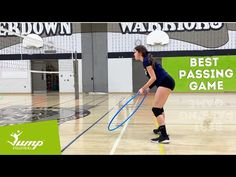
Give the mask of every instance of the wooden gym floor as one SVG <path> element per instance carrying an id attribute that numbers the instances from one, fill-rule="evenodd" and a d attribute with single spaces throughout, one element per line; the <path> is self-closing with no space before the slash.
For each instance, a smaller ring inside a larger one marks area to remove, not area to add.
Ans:
<path id="1" fill-rule="evenodd" d="M 115 154 L 124 155 L 130 154 L 153 155 L 176 154 L 184 155 L 187 154 L 195 155 L 200 154 L 214 154 L 218 155 L 225 154 L 236 154 L 236 93 L 172 93 L 167 101 L 165 106 L 166 124 L 167 130 L 170 137 L 171 144 L 156 144 L 150 142 L 150 138 L 157 137 L 153 134 L 152 130 L 158 126 L 151 111 L 154 94 L 149 94 L 139 109 L 125 125 L 114 131 L 108 131 L 107 127 L 110 120 L 115 113 L 133 94 L 129 93 L 120 94 L 116 93 L 104 94 L 89 94 L 81 93 L 79 100 L 74 100 L 74 94 L 0 94 L 0 125 L 4 125 L 32 121 L 32 117 L 38 120 L 60 118 L 59 124 L 59 131 L 62 154 L 85 155 L 92 155 L 90 154 L 103 155 Z M 132 103 L 127 106 L 118 116 L 113 125 L 116 125 L 129 115 L 138 102 L 136 98 Z M 24 118 L 20 119 L 14 118 L 15 113 L 11 115 L 12 110 L 21 114 Z M 30 115 L 28 109 L 32 109 Z M 45 114 L 45 108 L 48 108 Z M 41 112 L 39 116 L 37 111 Z"/>

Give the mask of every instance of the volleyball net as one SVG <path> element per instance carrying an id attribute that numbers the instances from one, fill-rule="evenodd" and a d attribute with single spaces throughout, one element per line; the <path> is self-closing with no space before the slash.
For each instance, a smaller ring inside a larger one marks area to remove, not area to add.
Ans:
<path id="1" fill-rule="evenodd" d="M 73 87 L 75 88 L 76 98 L 78 98 L 78 61 L 76 49 L 78 48 L 75 36 L 71 35 L 59 36 L 61 35 L 48 35 L 44 34 L 39 35 L 31 33 L 32 34 L 23 34 L 18 30 L 10 30 L 4 27 L 0 26 L 0 79 L 5 83 L 5 88 L 11 82 L 11 85 L 14 79 L 21 79 L 31 80 L 35 83 L 43 80 L 49 84 L 53 82 L 53 77 L 57 85 L 59 81 L 65 83 L 69 89 L 65 88 L 64 90 L 69 92 L 73 91 Z M 7 89 L 2 87 L 2 91 L 6 92 Z M 10 81 L 9 79 L 13 79 Z"/>
<path id="2" fill-rule="evenodd" d="M 36 34 L 32 34 L 24 35 L 18 32 L 12 31 L 6 28 L 0 27 L 0 33 L 6 35 L 0 38 L 1 45 L 0 54 L 1 54 L 0 67 L 1 71 L 5 72 L 6 71 L 27 71 L 35 73 L 50 73 L 69 72 L 73 73 L 73 62 L 76 56 L 74 50 L 71 50 L 73 45 L 63 45 L 64 43 L 59 41 L 60 39 L 55 36 L 41 37 Z M 49 60 L 53 60 L 53 54 L 57 54 L 62 52 L 66 58 L 64 61 L 63 59 L 59 63 L 58 70 L 54 70 L 56 69 L 51 67 L 41 68 L 33 67 L 31 61 L 35 60 L 36 61 L 40 61 L 45 63 Z M 41 58 L 42 54 L 47 54 L 47 58 Z M 55 45 L 55 43 L 60 43 L 64 46 Z"/>

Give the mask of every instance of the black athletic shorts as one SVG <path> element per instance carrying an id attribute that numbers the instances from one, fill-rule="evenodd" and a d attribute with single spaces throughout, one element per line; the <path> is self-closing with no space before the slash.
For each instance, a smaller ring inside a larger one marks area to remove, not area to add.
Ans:
<path id="1" fill-rule="evenodd" d="M 168 88 L 172 90 L 174 90 L 175 86 L 175 82 L 173 78 L 172 77 L 168 75 L 168 76 L 165 77 L 159 85 L 160 86 Z"/>

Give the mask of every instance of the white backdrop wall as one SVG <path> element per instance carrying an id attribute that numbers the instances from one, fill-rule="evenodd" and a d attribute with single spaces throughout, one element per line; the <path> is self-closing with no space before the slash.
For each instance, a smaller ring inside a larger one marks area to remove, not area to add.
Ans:
<path id="1" fill-rule="evenodd" d="M 2 66 L 0 72 L 0 93 L 31 93 L 31 74 L 29 70 L 26 69 L 29 68 L 30 68 L 30 62 L 29 60 L 19 61 L 13 61 L 10 60 L 6 61 L 0 61 L 0 65 Z M 21 69 L 16 67 L 22 67 L 23 65 L 23 68 Z M 26 70 L 21 70 L 24 68 Z"/>
<path id="2" fill-rule="evenodd" d="M 121 59 L 109 59 L 108 62 L 108 92 L 132 92 L 133 89 L 132 84 L 133 86 L 132 79 L 132 59 L 130 58 L 123 58 Z"/>
<path id="3" fill-rule="evenodd" d="M 68 60 L 59 60 L 59 92 L 64 93 L 69 93 L 74 92 L 74 80 L 73 65 L 72 61 Z M 79 92 L 82 92 L 82 60 L 78 60 L 78 64 L 79 82 Z"/>

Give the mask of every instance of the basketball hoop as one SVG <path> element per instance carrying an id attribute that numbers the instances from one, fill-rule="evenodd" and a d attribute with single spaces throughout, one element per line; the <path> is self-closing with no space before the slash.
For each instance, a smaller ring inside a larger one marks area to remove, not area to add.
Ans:
<path id="1" fill-rule="evenodd" d="M 147 39 L 147 44 L 150 45 L 156 45 L 161 44 L 159 45 L 164 45 L 169 43 L 169 37 L 167 33 L 163 31 L 160 30 L 156 30 L 148 34 Z"/>
<path id="2" fill-rule="evenodd" d="M 43 47 L 43 40 L 39 35 L 35 34 L 28 34 L 23 40 L 22 45 L 23 43 L 23 47 L 28 48 L 38 48 Z"/>

